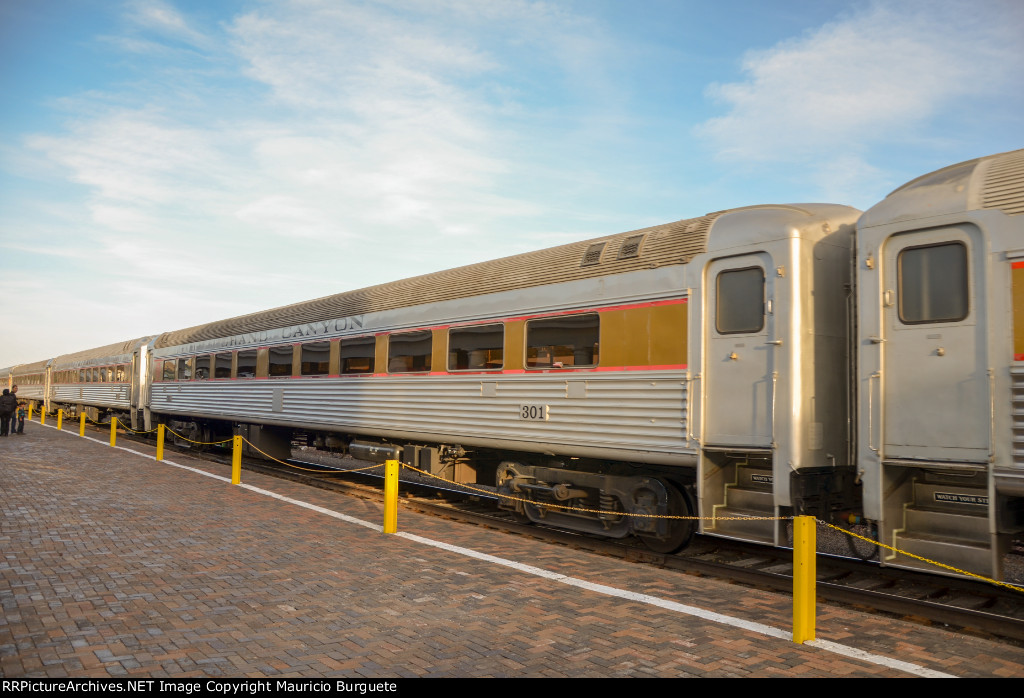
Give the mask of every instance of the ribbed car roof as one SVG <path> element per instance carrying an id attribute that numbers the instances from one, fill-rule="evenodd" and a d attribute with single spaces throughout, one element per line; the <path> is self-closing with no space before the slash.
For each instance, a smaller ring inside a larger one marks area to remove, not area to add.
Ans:
<path id="1" fill-rule="evenodd" d="M 15 366 L 12 370 L 15 377 L 26 374 L 44 371 L 50 359 L 46 359 L 37 362 Z"/>
<path id="2" fill-rule="evenodd" d="M 130 340 L 119 342 L 101 347 L 84 350 L 77 352 L 60 356 L 55 359 L 53 368 L 57 370 L 80 365 L 102 359 L 110 359 L 132 353 L 135 347 L 141 342 L 148 341 L 152 337 L 143 337 Z"/>
<path id="3" fill-rule="evenodd" d="M 993 161 L 988 169 L 983 183 L 982 208 L 1002 210 L 1006 215 L 1018 215 L 1024 213 L 1024 149 L 994 156 Z"/>
<path id="4" fill-rule="evenodd" d="M 362 314 L 443 301 L 684 263 L 706 249 L 708 229 L 726 210 L 699 217 L 522 254 L 401 280 L 166 333 L 158 338 L 154 347 L 162 348 Z"/>

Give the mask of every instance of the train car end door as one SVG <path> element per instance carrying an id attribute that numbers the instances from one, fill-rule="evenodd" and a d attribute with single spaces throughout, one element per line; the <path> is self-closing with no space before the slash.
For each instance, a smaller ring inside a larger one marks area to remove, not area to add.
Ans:
<path id="1" fill-rule="evenodd" d="M 984 248 L 979 231 L 969 224 L 894 235 L 885 243 L 882 302 L 883 325 L 886 333 L 881 348 L 883 356 L 883 453 L 885 458 L 963 462 L 986 462 L 990 456 L 991 404 L 991 381 L 986 362 L 986 314 Z"/>
<path id="2" fill-rule="evenodd" d="M 770 259 L 765 253 L 714 260 L 705 270 L 706 306 L 706 347 L 704 363 L 704 445 L 731 446 L 768 449 L 772 447 L 774 394 L 774 321 L 771 309 L 774 287 Z"/>

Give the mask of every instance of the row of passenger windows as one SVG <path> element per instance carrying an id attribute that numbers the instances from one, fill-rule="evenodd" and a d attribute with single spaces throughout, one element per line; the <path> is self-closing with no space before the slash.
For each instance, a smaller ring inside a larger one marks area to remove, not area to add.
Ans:
<path id="1" fill-rule="evenodd" d="M 165 360 L 157 379 L 165 381 L 240 378 L 368 374 L 376 372 L 399 373 L 427 372 L 438 369 L 433 365 L 435 332 L 430 329 L 377 336 L 369 336 L 245 350 Z M 529 320 L 526 325 L 525 366 L 534 369 L 593 367 L 599 363 L 599 315 L 594 313 Z M 447 371 L 482 371 L 503 369 L 505 364 L 505 324 L 492 323 L 447 330 Z M 377 367 L 378 341 L 387 342 L 386 367 Z"/>
<path id="2" fill-rule="evenodd" d="M 56 384 L 83 383 L 123 382 L 128 381 L 126 364 L 83 369 L 53 371 L 51 381 Z M 44 374 L 33 374 L 14 378 L 16 383 L 31 385 L 44 385 Z"/>
<path id="3" fill-rule="evenodd" d="M 92 383 L 115 382 L 124 382 L 128 381 L 127 365 L 119 365 L 73 370 L 56 371 L 54 375 L 54 383 Z"/>

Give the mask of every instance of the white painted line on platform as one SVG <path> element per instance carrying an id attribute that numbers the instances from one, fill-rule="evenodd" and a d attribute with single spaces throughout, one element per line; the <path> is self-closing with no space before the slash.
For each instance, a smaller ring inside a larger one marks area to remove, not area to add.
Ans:
<path id="1" fill-rule="evenodd" d="M 120 446 L 114 446 L 115 449 L 129 452 L 154 461 L 158 463 L 162 463 L 186 470 L 221 481 L 231 483 L 231 478 L 218 475 L 196 468 L 176 463 L 165 459 L 157 462 L 155 456 L 139 452 L 132 449 Z M 80 436 L 74 432 L 62 430 L 58 433 L 64 433 L 77 438 L 83 438 L 109 447 L 109 439 L 99 439 L 88 436 Z M 39 425 L 47 428 L 56 429 L 56 425 Z"/>
<path id="2" fill-rule="evenodd" d="M 644 594 L 592 582 L 470 549 L 403 532 L 393 535 L 407 540 L 516 570 L 521 572 L 605 595 L 649 605 L 790 642 L 792 635 L 790 631 L 755 622 Z M 883 666 L 925 678 L 958 678 L 953 675 L 827 640 L 812 640 L 803 645 L 854 659 Z M 250 485 L 240 484 L 244 489 L 379 532 L 383 530 L 382 526 L 345 514 Z M 198 469 L 164 460 L 155 462 L 170 465 L 230 483 L 230 479 Z M 122 447 L 114 447 L 120 449 L 155 461 L 155 457 Z M 101 444 L 110 443 L 91 437 L 83 437 Z"/>
<path id="3" fill-rule="evenodd" d="M 251 485 L 241 484 L 239 486 L 254 492 L 267 496 L 330 516 L 338 519 L 374 530 L 378 532 L 383 532 L 383 526 L 376 524 L 319 506 L 291 498 L 277 493 L 252 486 Z"/>
<path id="4" fill-rule="evenodd" d="M 878 664 L 928 678 L 958 678 L 956 676 L 924 668 L 914 664 L 876 654 L 830 641 L 815 639 L 804 644 L 845 656 Z"/>
<path id="5" fill-rule="evenodd" d="M 508 567 L 519 571 L 606 595 L 650 605 L 791 642 L 792 635 L 789 631 L 652 596 L 595 583 L 469 549 L 437 541 L 413 534 L 398 532 L 396 536 L 477 559 Z M 910 663 L 829 641 L 816 640 L 804 644 L 837 654 L 907 672 L 918 676 L 932 678 L 957 678 L 953 675 L 932 670 Z"/>

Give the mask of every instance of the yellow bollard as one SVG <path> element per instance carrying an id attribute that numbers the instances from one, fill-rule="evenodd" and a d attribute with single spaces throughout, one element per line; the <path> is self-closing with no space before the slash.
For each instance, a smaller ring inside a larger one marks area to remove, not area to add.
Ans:
<path id="1" fill-rule="evenodd" d="M 110 436 L 110 446 L 115 448 L 116 442 L 116 432 L 117 418 L 112 416 L 110 424 L 111 425 Z"/>
<path id="2" fill-rule="evenodd" d="M 57 426 L 58 430 L 62 430 L 62 418 L 63 414 L 62 409 L 58 409 L 57 416 Z"/>
<path id="3" fill-rule="evenodd" d="M 158 461 L 163 460 L 164 443 L 165 435 L 165 425 L 159 424 L 157 430 L 157 443 L 155 459 Z"/>
<path id="4" fill-rule="evenodd" d="M 30 401 L 29 403 L 28 410 L 28 420 L 30 421 L 32 420 L 34 403 Z"/>
<path id="5" fill-rule="evenodd" d="M 242 435 L 234 435 L 233 440 L 232 471 L 232 484 L 236 485 L 240 484 L 241 470 L 242 440 Z"/>
<path id="6" fill-rule="evenodd" d="M 388 534 L 393 534 L 397 532 L 397 501 L 399 477 L 399 466 L 397 460 L 387 460 L 385 464 L 385 494 L 384 517 L 383 533 Z"/>
<path id="7" fill-rule="evenodd" d="M 812 516 L 799 516 L 794 518 L 793 543 L 793 643 L 803 643 L 815 639 L 816 569 L 816 519 Z"/>
<path id="8" fill-rule="evenodd" d="M 80 414 L 80 424 L 79 433 L 80 437 L 85 437 L 85 432 L 86 416 L 84 412 Z"/>
<path id="9" fill-rule="evenodd" d="M 40 411 L 41 419 L 40 423 L 42 424 L 40 425 L 45 425 L 45 421 L 46 415 L 45 407 L 42 407 Z"/>

